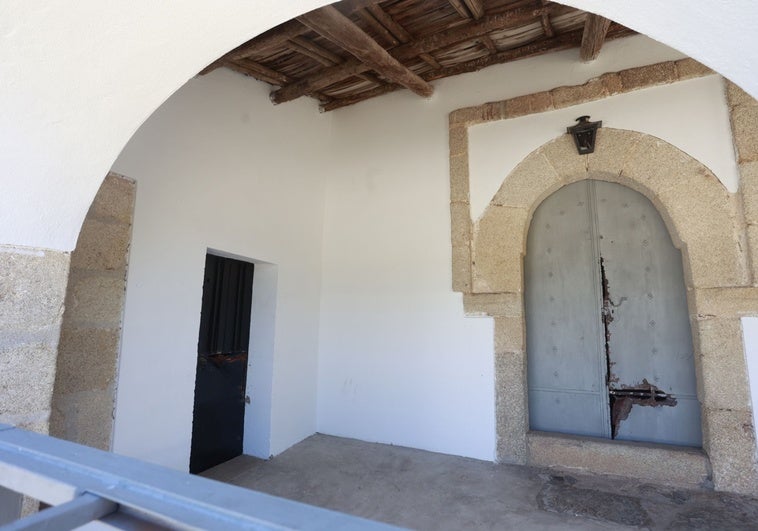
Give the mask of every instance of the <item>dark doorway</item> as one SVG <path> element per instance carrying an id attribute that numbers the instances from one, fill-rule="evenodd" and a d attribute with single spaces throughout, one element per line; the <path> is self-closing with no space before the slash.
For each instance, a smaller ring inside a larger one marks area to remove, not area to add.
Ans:
<path id="1" fill-rule="evenodd" d="M 190 464 L 190 473 L 198 473 L 240 455 L 243 447 L 244 413 L 254 265 L 243 261 L 207 254 L 206 258 L 198 348 Z"/>

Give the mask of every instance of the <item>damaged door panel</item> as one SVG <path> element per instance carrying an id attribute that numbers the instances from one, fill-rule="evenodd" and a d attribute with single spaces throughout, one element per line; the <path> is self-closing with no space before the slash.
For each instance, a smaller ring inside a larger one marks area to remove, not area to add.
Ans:
<path id="1" fill-rule="evenodd" d="M 612 409 L 620 412 L 611 420 L 615 439 L 656 442 L 681 445 L 701 446 L 700 409 L 696 394 L 696 382 L 691 331 L 687 306 L 681 254 L 674 246 L 662 218 L 650 201 L 639 193 L 616 184 L 599 181 L 593 183 L 598 233 L 598 258 L 605 287 L 603 306 L 609 314 L 606 323 L 609 395 Z M 639 394 L 623 396 L 623 390 L 654 391 L 652 399 Z"/>
<path id="2" fill-rule="evenodd" d="M 546 200 L 536 211 L 530 228 L 526 261 L 526 301 L 530 415 L 532 429 L 578 433 L 566 429 L 566 420 L 557 429 L 549 428 L 537 393 L 532 393 L 532 370 L 537 374 L 550 373 L 555 360 L 544 356 L 545 345 L 552 343 L 571 346 L 560 350 L 564 367 L 572 359 L 587 359 L 575 339 L 583 336 L 585 348 L 597 353 L 605 416 L 593 414 L 593 421 L 607 428 L 601 436 L 617 439 L 695 446 L 701 446 L 700 409 L 696 394 L 693 352 L 680 253 L 673 245 L 660 215 L 643 195 L 620 185 L 599 181 L 584 181 L 564 187 Z M 570 205 L 584 207 L 586 212 L 572 220 L 572 227 L 562 227 L 562 239 L 546 237 L 545 220 L 552 219 L 554 223 L 566 214 Z M 588 340 L 586 333 L 590 310 L 578 308 L 586 304 L 595 305 L 596 336 Z M 561 326 L 549 325 L 556 320 L 549 310 L 551 305 L 560 307 L 564 314 Z M 566 417 L 577 420 L 591 411 L 578 409 Z M 547 273 L 558 266 L 563 276 L 556 280 Z M 594 371 L 579 362 L 574 369 L 589 374 Z M 592 270 L 592 285 L 588 285 L 585 267 Z M 581 292 L 594 294 L 592 302 Z M 532 416 L 532 400 L 538 408 Z M 577 252 L 588 254 L 577 258 Z"/>

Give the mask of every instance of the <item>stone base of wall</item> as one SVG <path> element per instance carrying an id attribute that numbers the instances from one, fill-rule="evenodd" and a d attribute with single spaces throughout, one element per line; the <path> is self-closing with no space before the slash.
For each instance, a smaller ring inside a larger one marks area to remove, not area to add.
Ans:
<path id="1" fill-rule="evenodd" d="M 51 401 L 54 383 L 61 321 L 63 313 L 70 258 L 69 253 L 16 247 L 0 247 L 0 422 L 45 434 L 48 433 Z"/>
<path id="2" fill-rule="evenodd" d="M 529 463 L 534 466 L 542 466 L 569 470 L 577 472 L 624 476 L 666 485 L 690 487 L 694 488 L 711 486 L 707 455 L 701 450 L 643 443 L 623 442 L 538 432 L 530 432 L 527 436 L 529 456 Z"/>

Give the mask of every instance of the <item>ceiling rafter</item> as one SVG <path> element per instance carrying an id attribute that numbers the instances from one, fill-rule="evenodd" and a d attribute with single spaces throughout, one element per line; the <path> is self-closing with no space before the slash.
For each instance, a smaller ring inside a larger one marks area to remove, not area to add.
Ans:
<path id="1" fill-rule="evenodd" d="M 483 4 L 481 0 L 464 0 L 466 6 L 474 19 L 477 20 L 481 19 L 485 15 L 485 10 Z"/>
<path id="2" fill-rule="evenodd" d="M 328 6 L 298 17 L 298 20 L 325 38 L 349 52 L 371 69 L 390 80 L 409 89 L 420 96 L 429 97 L 433 92 L 433 88 L 416 74 L 406 67 L 391 55 L 367 34 L 344 15 L 332 6 Z"/>
<path id="3" fill-rule="evenodd" d="M 449 3 L 456 11 L 462 18 L 467 19 L 471 18 L 471 14 L 466 6 L 462 0 L 449 0 Z"/>
<path id="4" fill-rule="evenodd" d="M 499 52 L 493 55 L 487 56 L 449 67 L 439 72 L 431 72 L 422 76 L 425 80 L 429 81 L 460 74 L 477 71 L 485 67 L 510 61 L 524 59 L 562 50 L 578 47 L 583 30 L 575 30 L 552 38 L 544 37 L 520 47 Z M 348 98 L 336 98 L 321 106 L 323 110 L 329 111 L 360 102 L 370 98 L 397 90 L 400 87 L 386 87 L 374 94 L 364 93 Z M 619 38 L 635 34 L 632 30 L 620 25 L 614 25 L 607 34 L 607 39 Z"/>
<path id="5" fill-rule="evenodd" d="M 591 13 L 587 15 L 582 38 L 580 54 L 581 60 L 587 62 L 595 60 L 599 54 L 611 24 L 611 20 Z"/>
<path id="6" fill-rule="evenodd" d="M 474 71 L 496 64 L 573 47 L 579 48 L 582 59 L 586 61 L 596 57 L 606 39 L 633 34 L 630 30 L 597 16 L 547 0 L 343 0 L 286 22 L 239 46 L 204 69 L 202 74 L 223 66 L 273 85 L 271 100 L 276 104 L 307 96 L 318 99 L 324 110 L 331 110 L 404 88 L 424 96 L 432 93 L 431 81 L 461 73 Z"/>
<path id="7" fill-rule="evenodd" d="M 393 57 L 401 61 L 418 57 L 422 54 L 430 54 L 435 51 L 470 39 L 474 39 L 493 31 L 516 27 L 536 20 L 545 8 L 530 9 L 526 8 L 520 8 L 486 17 L 481 20 L 434 34 L 422 39 L 398 46 L 390 51 Z M 369 69 L 366 65 L 357 60 L 348 60 L 340 67 L 327 68 L 311 77 L 299 80 L 272 93 L 271 98 L 274 103 L 283 103 L 325 88 L 332 84 L 346 79 Z"/>

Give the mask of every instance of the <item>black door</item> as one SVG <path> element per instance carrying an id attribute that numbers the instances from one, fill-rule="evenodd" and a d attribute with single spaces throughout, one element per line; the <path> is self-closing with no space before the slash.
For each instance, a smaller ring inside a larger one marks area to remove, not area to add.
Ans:
<path id="1" fill-rule="evenodd" d="M 251 311 L 253 274 L 254 264 L 208 254 L 206 258 L 198 349 L 190 463 L 190 473 L 198 473 L 242 454 L 246 379 Z"/>

